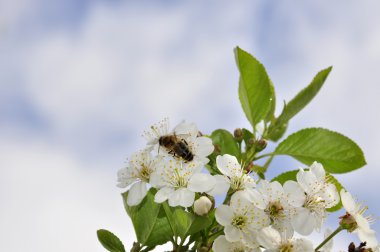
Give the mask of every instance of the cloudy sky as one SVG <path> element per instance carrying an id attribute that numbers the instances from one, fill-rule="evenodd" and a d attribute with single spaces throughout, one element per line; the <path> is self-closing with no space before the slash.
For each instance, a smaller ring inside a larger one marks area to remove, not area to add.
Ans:
<path id="1" fill-rule="evenodd" d="M 376 194 L 379 189 L 380 167 L 380 138 L 379 97 L 380 93 L 378 73 L 380 65 L 380 2 L 376 1 L 214 1 L 96 1 L 0 0 L 0 225 L 0 251 L 63 251 L 105 251 L 97 242 L 95 231 L 100 228 L 112 229 L 129 248 L 135 238 L 132 227 L 123 209 L 119 189 L 115 187 L 116 171 L 125 165 L 125 158 L 144 144 L 141 134 L 149 125 L 167 116 L 174 123 L 184 119 L 195 122 L 204 133 L 219 128 L 232 129 L 248 125 L 237 98 L 237 74 L 232 49 L 237 45 L 252 53 L 263 62 L 276 87 L 279 101 L 289 99 L 310 81 L 317 71 L 331 65 L 335 66 L 325 86 L 311 105 L 295 118 L 289 128 L 289 133 L 304 127 L 319 126 L 338 131 L 349 136 L 363 148 L 369 165 L 351 174 L 337 176 L 348 190 L 370 206 L 370 211 L 379 217 L 380 207 Z M 275 160 L 271 174 L 298 168 L 298 163 L 285 158 Z M 337 249 L 344 249 L 345 243 L 355 237 L 341 235 L 336 240 Z M 333 229 L 336 224 L 336 215 L 328 223 Z M 373 227 L 380 232 L 380 226 L 377 222 Z"/>

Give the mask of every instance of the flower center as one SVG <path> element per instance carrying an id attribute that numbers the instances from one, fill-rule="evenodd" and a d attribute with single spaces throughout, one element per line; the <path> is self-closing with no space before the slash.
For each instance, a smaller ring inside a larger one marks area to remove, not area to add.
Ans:
<path id="1" fill-rule="evenodd" d="M 231 224 L 235 227 L 241 230 L 246 226 L 247 222 L 247 218 L 248 217 L 244 216 L 238 215 L 240 216 L 236 216 L 232 219 L 232 223 Z"/>
<path id="2" fill-rule="evenodd" d="M 233 252 L 244 252 L 244 249 L 242 248 L 234 248 Z"/>
<path id="3" fill-rule="evenodd" d="M 139 172 L 139 178 L 143 181 L 148 182 L 151 174 L 154 171 L 148 167 L 150 166 L 147 166 L 143 164 L 141 164 L 141 168 Z"/>
<path id="4" fill-rule="evenodd" d="M 273 201 L 275 202 L 270 202 L 267 207 L 264 211 L 273 219 L 274 218 L 280 218 L 284 216 L 284 208 L 279 201 Z"/>
<path id="5" fill-rule="evenodd" d="M 326 208 L 325 206 L 326 201 L 321 197 L 320 196 L 306 195 L 306 200 L 303 206 L 304 207 L 308 209 L 312 212 L 317 212 L 321 210 Z"/>
<path id="6" fill-rule="evenodd" d="M 280 245 L 279 250 L 281 252 L 292 252 L 293 250 L 293 244 L 292 244 L 289 242 L 285 243 L 284 243 Z"/>

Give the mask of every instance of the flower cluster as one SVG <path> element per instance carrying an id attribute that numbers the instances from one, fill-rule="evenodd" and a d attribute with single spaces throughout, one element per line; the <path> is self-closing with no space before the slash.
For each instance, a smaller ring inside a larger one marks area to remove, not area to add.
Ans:
<path id="1" fill-rule="evenodd" d="M 130 158 L 129 165 L 118 172 L 118 186 L 124 188 L 129 187 L 129 192 L 127 202 L 128 205 L 133 206 L 140 204 L 146 195 L 148 187 L 152 186 L 158 190 L 155 196 L 155 202 L 161 203 L 167 200 L 170 206 L 174 207 L 176 206 L 189 207 L 193 205 L 195 198 L 195 193 L 200 193 L 207 192 L 212 194 L 217 179 L 209 174 L 202 172 L 203 166 L 209 162 L 207 157 L 213 152 L 214 147 L 210 138 L 202 136 L 198 130 L 196 125 L 192 123 L 181 122 L 173 130 L 169 131 L 169 119 L 165 119 L 153 126 L 143 134 L 147 140 L 147 147 L 136 153 Z"/>
<path id="2" fill-rule="evenodd" d="M 215 223 L 212 235 L 219 233 L 211 244 L 213 251 L 218 252 L 258 251 L 299 252 L 314 252 L 313 244 L 305 238 L 295 238 L 295 233 L 305 236 L 310 235 L 314 231 L 320 231 L 328 215 L 328 209 L 337 205 L 341 199 L 347 213 L 341 217 L 340 229 L 345 229 L 358 234 L 359 238 L 374 250 L 378 245 L 375 232 L 370 227 L 369 223 L 372 219 L 362 216 L 366 209 L 355 203 L 350 194 L 343 189 L 339 194 L 335 185 L 321 163 L 315 162 L 306 169 L 299 169 L 294 180 L 288 180 L 284 183 L 262 179 L 254 172 L 246 169 L 233 155 L 226 154 L 215 156 L 214 161 L 217 171 L 212 175 L 204 168 L 209 162 L 209 157 L 214 151 L 214 146 L 210 138 L 202 135 L 195 124 L 182 122 L 176 126 L 173 130 L 169 130 L 168 119 L 152 126 L 144 135 L 147 140 L 146 148 L 135 153 L 131 156 L 128 166 L 118 171 L 118 186 L 122 188 L 128 188 L 127 205 L 132 206 L 139 205 L 145 197 L 150 187 L 156 188 L 154 200 L 158 205 L 167 201 L 170 207 L 180 206 L 200 216 L 207 216 L 209 212 L 214 211 Z M 214 209 L 214 204 L 210 199 L 218 195 L 224 196 L 224 202 Z M 331 241 L 318 248 L 320 251 L 331 251 Z"/>

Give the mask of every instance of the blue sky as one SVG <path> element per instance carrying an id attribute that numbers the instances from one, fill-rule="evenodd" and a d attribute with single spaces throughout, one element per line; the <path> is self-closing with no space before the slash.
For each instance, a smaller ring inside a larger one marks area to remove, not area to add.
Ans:
<path id="1" fill-rule="evenodd" d="M 376 109 L 380 106 L 377 72 L 380 61 L 379 3 L 372 1 L 320 1 L 316 2 L 294 1 L 281 2 L 273 1 L 157 1 L 153 3 L 146 1 L 71 1 L 21 0 L 16 2 L 4 0 L 0 2 L 0 121 L 0 214 L 0 235 L 6 239 L 0 245 L 0 250 L 17 251 L 68 251 L 104 251 L 96 241 L 95 230 L 102 227 L 109 229 L 120 235 L 128 247 L 133 242 L 131 225 L 122 208 L 119 189 L 115 187 L 116 171 L 123 166 L 126 156 L 145 145 L 140 133 L 149 125 L 167 116 L 175 123 L 183 119 L 195 122 L 204 133 L 219 128 L 231 130 L 237 127 L 248 127 L 237 98 L 237 73 L 232 52 L 236 44 L 252 53 L 263 62 L 275 85 L 279 101 L 288 100 L 311 80 L 318 70 L 331 65 L 335 66 L 325 86 L 315 100 L 290 124 L 289 133 L 304 127 L 319 126 L 342 132 L 356 141 L 364 150 L 368 163 L 365 168 L 354 173 L 337 176 L 352 193 L 369 205 L 371 213 L 378 215 L 380 208 L 375 192 L 380 189 L 378 182 L 380 162 L 377 158 L 380 150 L 379 115 Z M 277 158 L 271 173 L 298 168 L 299 164 L 287 158 Z M 337 246 L 347 241 L 342 236 L 337 239 Z M 336 219 L 332 218 L 329 223 L 332 227 Z M 377 222 L 374 226 L 378 232 L 380 227 Z M 18 243 L 20 236 L 26 242 Z"/>

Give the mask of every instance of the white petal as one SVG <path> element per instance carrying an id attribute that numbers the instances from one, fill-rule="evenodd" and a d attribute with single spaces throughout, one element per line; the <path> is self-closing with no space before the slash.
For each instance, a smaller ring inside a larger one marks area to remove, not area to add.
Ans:
<path id="1" fill-rule="evenodd" d="M 318 184 L 318 181 L 316 177 L 312 172 L 300 170 L 297 174 L 297 181 L 304 190 L 305 192 L 309 194 L 316 190 L 315 186 Z"/>
<path id="2" fill-rule="evenodd" d="M 347 212 L 353 215 L 354 214 L 355 214 L 357 206 L 353 198 L 349 192 L 347 192 L 343 189 L 342 188 L 340 193 L 343 206 Z"/>
<path id="3" fill-rule="evenodd" d="M 194 142 L 194 154 L 198 156 L 205 157 L 209 156 L 214 150 L 214 146 L 211 139 L 207 137 L 197 137 Z"/>
<path id="4" fill-rule="evenodd" d="M 169 187 L 162 187 L 155 195 L 155 202 L 157 203 L 161 203 L 167 200 L 171 196 L 174 191 L 175 190 Z"/>
<path id="5" fill-rule="evenodd" d="M 319 162 L 314 162 L 310 167 L 310 171 L 315 175 L 318 180 L 324 180 L 325 176 L 325 171 L 322 165 L 323 164 L 317 163 Z"/>
<path id="6" fill-rule="evenodd" d="M 174 129 L 175 134 L 178 135 L 188 135 L 195 138 L 196 137 L 198 133 L 198 129 L 196 125 L 197 124 L 192 123 L 188 123 L 184 121 L 183 121 L 177 125 Z"/>
<path id="7" fill-rule="evenodd" d="M 260 245 L 266 248 L 267 249 L 273 249 L 278 247 L 281 241 L 281 237 L 279 232 L 271 227 L 265 227 L 259 231 L 256 238 Z"/>
<path id="8" fill-rule="evenodd" d="M 225 236 L 227 240 L 228 241 L 232 242 L 236 242 L 240 240 L 241 232 L 240 230 L 231 225 L 227 225 L 229 226 L 225 226 L 224 230 Z"/>
<path id="9" fill-rule="evenodd" d="M 169 198 L 168 201 L 169 205 L 173 207 L 177 206 L 188 207 L 192 206 L 195 198 L 195 193 L 190 191 L 186 188 L 181 188 L 176 190 L 175 190 Z"/>
<path id="10" fill-rule="evenodd" d="M 214 252 L 231 252 L 231 243 L 227 241 L 224 235 L 219 235 L 215 240 L 212 248 Z"/>
<path id="11" fill-rule="evenodd" d="M 161 175 L 161 171 L 157 170 L 156 171 L 150 174 L 150 178 L 149 182 L 151 185 L 152 186 L 156 188 L 160 188 L 160 187 L 164 186 L 164 182 L 162 177 Z"/>
<path id="12" fill-rule="evenodd" d="M 211 191 L 207 192 L 209 195 L 214 196 L 214 197 L 218 195 L 218 196 L 223 195 L 227 193 L 230 186 L 230 185 L 225 176 L 221 175 L 214 175 L 215 183 L 214 187 Z"/>
<path id="13" fill-rule="evenodd" d="M 323 190 L 322 190 L 317 194 L 320 196 L 324 199 L 325 203 L 325 208 L 330 208 L 338 204 L 340 200 L 340 198 L 337 190 L 335 185 L 330 183 L 326 185 Z"/>
<path id="14" fill-rule="evenodd" d="M 297 212 L 295 216 L 291 219 L 292 225 L 295 231 L 302 235 L 308 235 L 312 233 L 312 232 L 315 228 L 317 224 L 315 218 L 308 209 L 302 207 L 297 209 Z"/>
<path id="15" fill-rule="evenodd" d="M 138 183 L 133 184 L 129 191 L 127 200 L 127 204 L 130 206 L 134 206 L 140 204 L 142 200 L 143 200 L 147 193 L 147 184 L 144 182 L 136 182 Z"/>
<path id="16" fill-rule="evenodd" d="M 190 179 L 188 183 L 188 189 L 194 192 L 206 192 L 212 190 L 214 187 L 216 182 L 214 177 L 209 174 L 201 173 L 195 173 Z"/>
<path id="17" fill-rule="evenodd" d="M 331 239 L 331 240 L 327 242 L 324 246 L 321 247 L 320 251 L 325 252 L 331 252 L 331 251 L 333 247 L 333 239 Z M 324 239 L 325 239 L 331 235 L 332 233 L 332 231 L 331 230 L 327 228 L 325 231 L 324 235 Z"/>
<path id="18" fill-rule="evenodd" d="M 253 204 L 255 206 L 258 208 L 263 210 L 266 209 L 268 202 L 264 199 L 263 194 L 259 192 L 260 191 L 253 189 L 249 189 L 251 190 L 246 190 L 248 195 L 249 199 Z"/>
<path id="19" fill-rule="evenodd" d="M 235 175 L 236 170 L 241 170 L 241 167 L 236 158 L 237 157 L 227 154 L 226 154 L 222 156 L 217 156 L 216 161 L 218 169 L 225 175 L 230 177 L 234 177 L 232 176 Z"/>
<path id="20" fill-rule="evenodd" d="M 357 231 L 360 241 L 365 242 L 366 242 L 368 247 L 374 247 L 378 245 L 378 242 L 376 236 L 376 232 L 372 230 L 371 231 L 367 231 L 358 229 Z"/>
<path id="21" fill-rule="evenodd" d="M 232 222 L 232 220 L 234 215 L 233 210 L 230 206 L 224 205 L 222 205 L 218 207 L 215 212 L 215 217 L 218 223 L 224 226 L 230 225 Z"/>
<path id="22" fill-rule="evenodd" d="M 358 225 L 358 228 L 364 231 L 370 232 L 371 230 L 370 225 L 367 219 L 365 218 L 360 214 L 356 214 L 352 216 L 354 217 Z"/>
<path id="23" fill-rule="evenodd" d="M 289 203 L 290 204 L 295 207 L 300 207 L 304 204 L 306 197 L 304 191 L 298 183 L 294 181 L 286 181 L 283 187 L 287 199 Z"/>
<path id="24" fill-rule="evenodd" d="M 294 252 L 314 252 L 313 244 L 310 241 L 303 238 L 299 238 L 301 239 L 297 239 L 293 242 L 294 248 Z"/>

